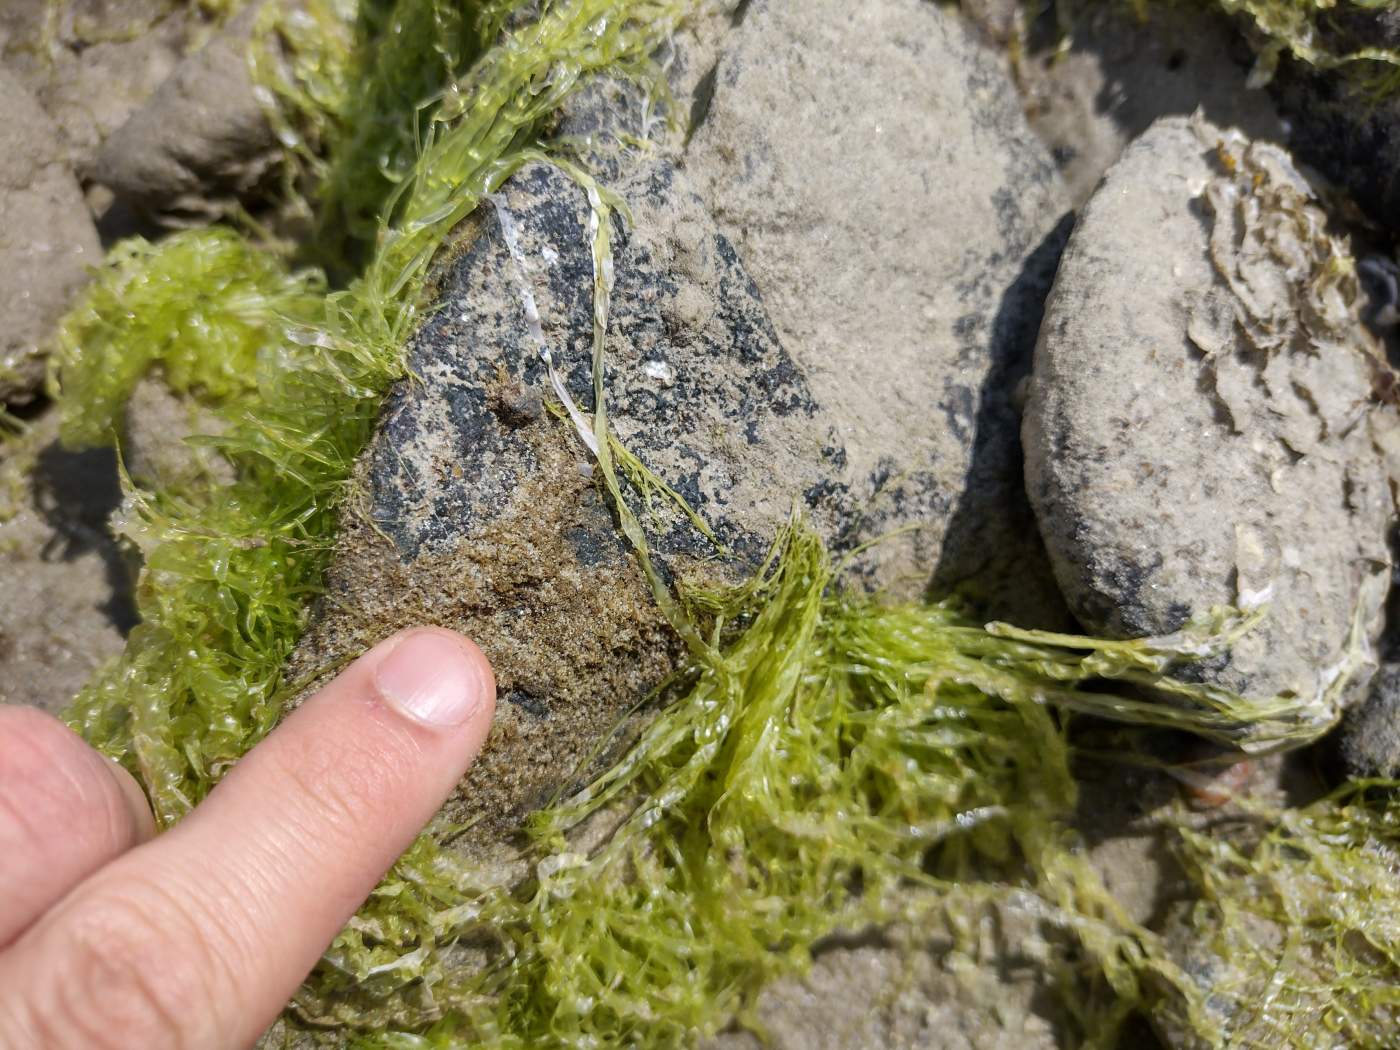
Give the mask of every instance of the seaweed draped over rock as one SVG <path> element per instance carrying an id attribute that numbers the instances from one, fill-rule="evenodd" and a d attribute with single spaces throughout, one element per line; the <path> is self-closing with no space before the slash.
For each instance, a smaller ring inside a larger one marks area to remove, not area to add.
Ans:
<path id="1" fill-rule="evenodd" d="M 1066 724 L 1072 712 L 1188 728 L 1227 740 L 1264 717 L 1277 740 L 1299 734 L 1287 697 L 1271 708 L 1171 674 L 1250 624 L 1218 612 L 1168 637 L 1111 642 L 981 625 L 952 603 L 880 604 L 844 593 L 822 542 L 802 524 L 783 528 L 769 558 L 746 584 L 676 593 L 650 566 L 637 487 L 647 477 L 613 440 L 601 397 L 554 431 L 555 450 L 590 448 L 605 500 L 639 560 L 660 620 L 679 637 L 683 657 L 664 710 L 590 784 L 534 815 L 520 877 L 496 883 L 446 845 L 461 828 L 439 821 L 408 851 L 335 943 L 296 1000 L 289 1023 L 308 1022 L 387 1047 L 681 1045 L 745 1012 L 765 979 L 802 968 L 816 939 L 839 928 L 895 918 L 957 922 L 988 901 L 1017 894 L 1062 941 L 1048 959 L 1074 1002 L 1076 1034 L 1106 1041 L 1131 1009 L 1162 995 L 1208 1043 L 1223 1037 L 1202 990 L 1104 892 L 1066 829 L 1075 794 Z M 146 556 L 138 597 L 142 618 L 122 658 L 91 683 L 69 715 L 86 736 L 141 775 L 164 826 L 180 818 L 275 721 L 288 692 L 283 663 L 305 624 L 305 603 L 319 590 L 356 460 L 370 438 L 384 392 L 402 373 L 429 266 L 444 237 L 529 158 L 531 138 L 587 72 L 644 64 L 674 28 L 686 5 L 635 0 L 559 0 L 488 48 L 430 119 L 421 154 L 389 203 L 366 270 L 345 291 L 327 292 L 315 274 L 294 274 L 236 235 L 214 230 L 122 249 L 65 327 L 61 403 L 72 432 L 117 418 L 130 387 L 150 368 L 226 415 L 227 430 L 201 439 L 237 468 L 235 484 L 129 491 L 121 527 Z M 1393 841 L 1394 803 L 1367 797 L 1364 821 L 1337 803 L 1259 863 L 1308 879 L 1328 861 L 1338 821 L 1363 841 Z M 1346 905 L 1302 933 L 1320 947 L 1340 930 L 1350 1015 L 1365 1011 L 1372 952 L 1395 954 L 1392 915 L 1358 943 L 1353 934 L 1366 886 L 1342 885 Z M 594 283 L 606 307 L 607 200 L 594 188 Z M 1252 849 L 1226 857 L 1201 853 L 1204 885 L 1225 865 L 1260 871 Z M 533 421 L 535 408 L 502 390 L 498 408 Z M 252 371 L 228 375 L 216 365 L 230 346 Z M 607 345 L 597 338 L 591 366 L 600 373 Z"/>

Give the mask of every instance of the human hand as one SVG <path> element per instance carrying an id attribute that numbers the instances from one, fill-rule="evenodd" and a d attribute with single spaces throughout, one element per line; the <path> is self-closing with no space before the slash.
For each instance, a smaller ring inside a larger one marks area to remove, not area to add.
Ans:
<path id="1" fill-rule="evenodd" d="M 476 757 L 494 712 L 495 686 L 489 663 L 473 643 L 444 629 L 402 631 L 366 653 L 245 756 L 185 820 L 157 838 L 145 798 L 133 778 L 54 719 L 32 708 L 0 706 L 0 1050 L 219 1049 L 249 1047 L 268 1026 L 354 911 L 443 802 Z"/>

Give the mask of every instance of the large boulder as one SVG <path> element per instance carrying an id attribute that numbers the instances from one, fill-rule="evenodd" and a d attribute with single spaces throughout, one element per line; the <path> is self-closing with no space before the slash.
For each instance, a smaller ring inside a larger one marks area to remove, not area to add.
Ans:
<path id="1" fill-rule="evenodd" d="M 916 529 L 887 543 L 907 553 L 887 565 L 914 573 L 874 575 L 874 582 L 904 594 L 968 587 L 991 614 L 1054 623 L 1061 607 L 1022 494 L 1015 387 L 1027 369 L 1044 293 L 1063 239 L 1067 201 L 1049 154 L 1028 128 L 1000 56 L 981 45 L 959 17 L 920 0 L 756 2 L 748 6 L 715 70 L 712 95 L 685 155 L 685 166 L 752 274 L 780 338 L 807 375 L 815 398 L 840 418 L 845 460 L 828 476 L 860 512 L 866 537 L 912 526 Z"/>
<path id="2" fill-rule="evenodd" d="M 1257 695 L 1292 693 L 1320 730 L 1369 677 L 1389 574 L 1386 532 L 1394 512 L 1389 477 L 1397 418 L 1381 350 L 1360 322 L 1355 264 L 1285 152 L 1198 120 L 1161 120 L 1131 146 L 1084 209 L 1063 257 L 1042 325 L 1024 431 L 1028 489 L 1065 593 L 1078 617 L 1092 630 L 1125 636 L 1169 633 L 1215 606 L 1269 607 L 1265 620 L 1219 660 L 1199 669 L 1209 680 Z"/>
<path id="3" fill-rule="evenodd" d="M 88 268 L 101 262 L 100 244 L 76 178 L 64 160 L 56 128 L 20 81 L 0 69 L 0 205 L 0 401 L 28 401 L 45 378 L 46 343 L 77 289 L 87 281 Z"/>
<path id="4" fill-rule="evenodd" d="M 987 595 L 1054 621 L 1054 592 L 1022 493 L 1010 386 L 1025 367 L 1063 203 L 1055 173 L 1024 125 L 1004 71 L 946 15 L 914 0 L 881 0 L 860 28 L 869 54 L 848 58 L 835 42 L 851 30 L 840 4 L 810 8 L 811 25 L 752 6 L 719 67 L 709 114 L 684 161 L 727 215 L 728 234 L 662 150 L 605 164 L 609 187 L 629 205 L 632 221 L 612 224 L 612 287 L 604 384 L 610 418 L 621 443 L 711 525 L 729 555 L 721 557 L 666 494 L 634 474 L 626 489 L 645 526 L 663 584 L 737 582 L 759 561 L 795 506 L 839 550 L 907 525 L 919 533 L 876 545 L 859 556 L 848 579 L 920 594 L 935 574 L 945 585 L 976 580 Z M 502 699 L 492 740 L 446 812 L 449 819 L 481 816 L 463 847 L 488 849 L 626 732 L 625 718 L 675 668 L 682 649 L 624 539 L 580 428 L 549 410 L 563 399 L 540 352 L 547 347 L 569 400 L 590 411 L 595 272 L 587 193 L 558 169 L 537 163 L 524 169 L 456 235 L 435 282 L 437 303 L 409 350 L 413 377 L 394 392 L 355 479 L 365 497 L 346 518 L 323 600 L 293 661 L 293 677 L 326 669 L 398 627 L 428 620 L 472 633 L 495 664 Z M 731 204 L 717 193 L 724 170 L 742 171 L 744 159 L 725 155 L 747 98 L 782 84 L 823 97 L 840 122 L 780 121 L 761 131 L 764 156 L 781 159 L 784 182 L 736 180 Z M 818 196 L 802 197 L 798 157 L 863 151 L 864 180 L 825 175 Z M 874 140 L 861 114 L 869 103 L 867 62 L 878 54 L 903 84 Z M 767 193 L 780 209 L 763 230 L 742 221 Z M 820 225 L 791 241 L 778 232 L 787 221 Z M 803 49 L 831 48 L 825 67 L 812 67 Z M 584 100 L 606 108 L 609 91 Z"/>

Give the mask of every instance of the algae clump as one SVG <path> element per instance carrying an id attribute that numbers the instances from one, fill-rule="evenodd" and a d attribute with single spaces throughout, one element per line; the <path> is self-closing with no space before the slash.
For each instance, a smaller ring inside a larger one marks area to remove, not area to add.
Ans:
<path id="1" fill-rule="evenodd" d="M 1228 1028 L 1158 937 L 1131 922 L 1096 879 L 1068 829 L 1075 799 L 1070 728 L 1076 712 L 1281 745 L 1312 735 L 1287 699 L 1252 702 L 1171 676 L 1250 623 L 1225 612 L 1173 638 L 1112 642 L 983 626 L 952 602 L 890 606 L 846 594 L 821 542 L 795 522 L 750 583 L 726 592 L 674 594 L 649 571 L 658 602 L 686 643 L 688 656 L 635 745 L 581 793 L 543 809 L 530 824 L 530 875 L 516 885 L 493 884 L 450 848 L 454 827 L 433 826 L 404 856 L 333 945 L 294 1002 L 289 1021 L 335 1027 L 373 1047 L 686 1045 L 736 1016 L 747 1020 L 763 982 L 806 966 L 813 944 L 835 930 L 897 919 L 958 924 L 988 901 L 1021 894 L 1068 943 L 1054 959 L 1083 1040 L 1106 1046 L 1129 1013 L 1164 1000 L 1207 1045 L 1221 1044 Z M 69 712 L 75 727 L 142 777 L 163 826 L 178 820 L 276 721 L 293 686 L 281 674 L 331 553 L 353 463 L 371 434 L 382 394 L 403 374 L 402 346 L 417 324 L 433 257 L 452 229 L 529 156 L 552 113 L 593 72 L 647 77 L 651 58 L 690 7 L 665 0 L 565 0 L 525 6 L 401 0 L 362 8 L 358 57 L 332 49 L 314 84 L 303 70 L 273 93 L 321 115 L 326 223 L 343 221 L 350 241 L 331 249 L 348 272 L 361 251 L 368 261 L 343 290 L 229 229 L 194 230 L 157 244 L 123 244 L 63 328 L 57 379 L 71 439 L 110 440 L 130 388 L 146 371 L 215 406 L 230 427 L 207 441 L 237 468 L 233 486 L 128 493 L 120 527 L 145 555 L 137 599 L 142 619 L 121 658 L 98 674 Z M 624 531 L 647 565 L 645 533 L 631 505 L 670 491 L 613 440 L 600 396 L 589 421 L 561 406 L 595 456 Z M 1296 841 L 1233 855 L 1187 836 L 1205 894 L 1226 914 L 1245 894 L 1298 869 Z M 1369 797 L 1318 811 L 1308 865 L 1348 864 L 1393 823 L 1393 810 Z M 607 313 L 609 196 L 580 170 L 594 207 L 595 377 L 602 374 Z M 1360 1012 L 1393 963 L 1394 937 L 1362 947 L 1348 976 Z M 1340 912 L 1301 915 L 1318 937 L 1353 928 L 1369 887 L 1336 881 Z M 350 92 L 343 68 L 367 70 L 372 81 Z M 355 178 L 376 155 L 390 158 L 367 183 Z"/>

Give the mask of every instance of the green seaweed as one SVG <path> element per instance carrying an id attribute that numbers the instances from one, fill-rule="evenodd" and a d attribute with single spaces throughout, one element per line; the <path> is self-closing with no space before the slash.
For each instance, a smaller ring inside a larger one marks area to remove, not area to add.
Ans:
<path id="1" fill-rule="evenodd" d="M 399 860 L 296 997 L 290 1020 L 342 1029 L 371 1047 L 687 1045 L 735 1017 L 753 1024 L 756 994 L 772 977 L 801 971 L 823 935 L 897 919 L 965 926 L 979 907 L 1016 895 L 1065 938 L 1053 959 L 1080 1040 L 1106 1046 L 1129 1013 L 1159 1007 L 1210 1045 L 1223 1045 L 1227 1026 L 1156 936 L 1133 923 L 1100 884 L 1069 827 L 1075 803 L 1071 727 L 1080 714 L 1188 730 L 1222 741 L 1287 747 L 1317 735 L 1290 697 L 1249 701 L 1172 675 L 1248 628 L 1251 619 L 1222 611 L 1170 638 L 1112 642 L 982 625 L 954 602 L 890 605 L 844 592 L 824 546 L 799 522 L 783 533 L 761 573 L 732 591 L 673 594 L 649 571 L 658 602 L 687 644 L 688 657 L 634 746 L 581 792 L 537 812 L 529 827 L 529 878 L 502 886 L 450 849 L 455 827 L 434 826 Z M 289 114 L 284 131 L 325 186 L 320 215 L 338 215 L 365 265 L 341 291 L 237 233 L 216 229 L 120 247 L 65 327 L 57 380 L 71 439 L 111 440 L 129 389 L 148 371 L 216 407 L 230 428 L 206 440 L 236 467 L 234 486 L 128 493 L 120 527 L 146 559 L 137 596 L 142 619 L 122 656 L 98 674 L 69 712 L 75 727 L 142 777 L 163 826 L 179 819 L 276 721 L 291 687 L 281 673 L 329 559 L 355 459 L 370 436 L 383 392 L 399 377 L 435 254 L 459 222 L 529 156 L 557 106 L 594 71 L 645 77 L 650 57 L 689 9 L 681 0 L 558 0 L 539 9 L 401 1 L 360 11 L 358 53 L 347 38 L 292 50 L 304 58 L 272 92 Z M 1284 956 L 1231 935 L 1231 919 L 1255 897 L 1317 944 L 1346 941 L 1337 1015 L 1361 1037 L 1394 967 L 1394 896 L 1377 933 L 1362 928 L 1395 840 L 1394 806 L 1370 793 L 1329 800 L 1243 847 L 1182 831 L 1206 905 L 1194 919 L 1224 954 L 1266 967 Z M 647 566 L 646 532 L 631 505 L 674 495 L 611 437 L 602 392 L 611 198 L 576 167 L 594 212 L 595 406 L 575 432 L 593 448 L 623 529 Z"/>

